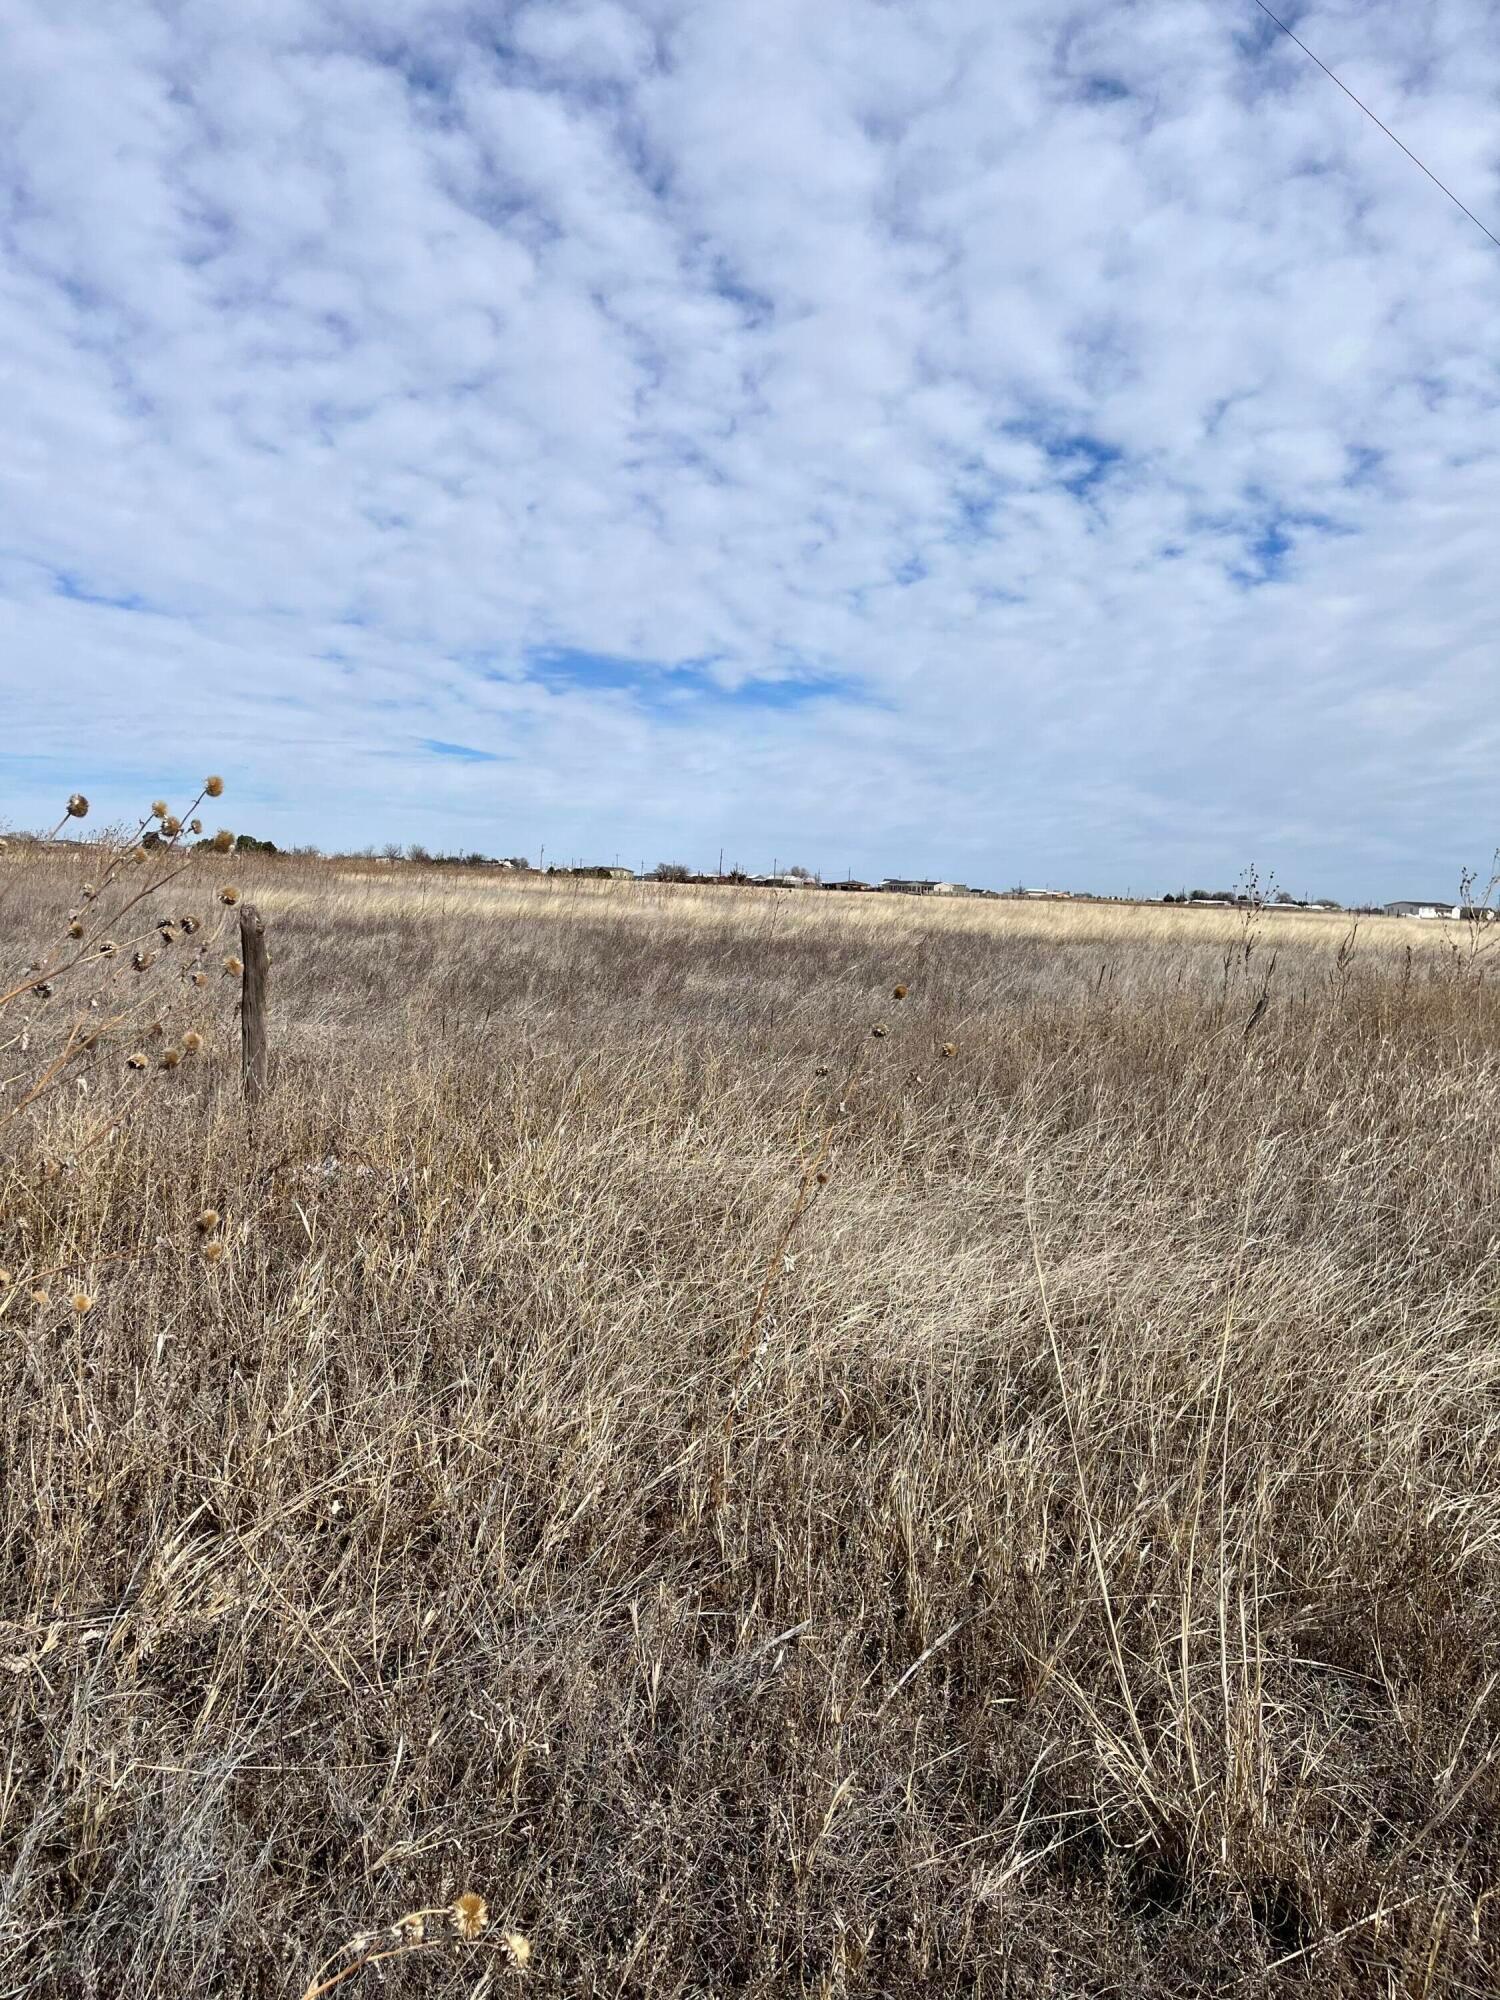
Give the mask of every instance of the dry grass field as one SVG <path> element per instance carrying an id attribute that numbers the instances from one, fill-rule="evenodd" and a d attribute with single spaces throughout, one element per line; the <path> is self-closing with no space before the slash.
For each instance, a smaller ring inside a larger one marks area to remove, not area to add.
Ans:
<path id="1" fill-rule="evenodd" d="M 0 1994 L 296 1997 L 347 1940 L 477 1890 L 492 1924 L 353 1973 L 340 1994 L 610 1996 L 1493 1995 L 1500 1977 L 1500 991 L 1427 927 L 1311 917 L 715 892 L 202 857 L 162 896 L 214 977 L 157 988 L 168 1041 L 191 1015 L 204 1047 L 166 1070 L 139 1012 L 145 1070 L 126 1070 L 124 1041 L 0 1128 L 1 1581 Z M 274 1078 L 251 1130 L 240 1098 L 221 886 L 230 879 L 264 911 L 272 949 Z M 0 949 L 18 975 L 66 922 L 90 861 L 0 857 Z M 3 1077 L 19 1076 L 63 993 L 5 1008 Z"/>

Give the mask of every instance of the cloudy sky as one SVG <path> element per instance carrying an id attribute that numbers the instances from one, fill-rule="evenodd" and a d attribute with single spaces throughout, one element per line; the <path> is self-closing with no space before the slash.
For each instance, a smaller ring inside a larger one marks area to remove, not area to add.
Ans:
<path id="1" fill-rule="evenodd" d="M 1500 252 L 1247 0 L 816 0 L 256 0 L 6 0 L 0 70 L 0 817 L 34 825 L 76 784 L 112 812 L 221 768 L 234 824 L 284 841 L 403 842 L 595 860 L 716 860 L 1136 890 L 1219 885 L 1251 861 L 1306 894 L 1431 894 L 1499 841 Z M 1287 0 L 1296 31 L 1500 234 L 1500 29 L 1484 0 Z"/>

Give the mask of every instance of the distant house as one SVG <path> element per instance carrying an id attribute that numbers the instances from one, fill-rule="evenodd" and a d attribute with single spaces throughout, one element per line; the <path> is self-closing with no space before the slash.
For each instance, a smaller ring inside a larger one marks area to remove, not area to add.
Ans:
<path id="1" fill-rule="evenodd" d="M 955 895 L 967 893 L 963 885 L 949 882 L 926 879 L 886 878 L 880 886 L 884 892 L 920 895 Z"/>
<path id="2" fill-rule="evenodd" d="M 826 890 L 861 893 L 868 893 L 871 889 L 872 885 L 863 881 L 850 878 L 845 880 L 824 882 L 822 886 Z"/>
<path id="3" fill-rule="evenodd" d="M 808 878 L 787 873 L 775 873 L 753 878 L 754 886 L 797 889 L 815 888 L 815 883 Z"/>
<path id="4" fill-rule="evenodd" d="M 571 871 L 575 876 L 592 879 L 635 880 L 634 872 L 625 866 L 582 866 Z"/>
<path id="5" fill-rule="evenodd" d="M 1384 914 L 1396 917 L 1410 917 L 1427 920 L 1438 919 L 1456 920 L 1461 914 L 1460 907 L 1449 900 L 1423 899 L 1410 899 L 1390 902 L 1383 906 Z"/>

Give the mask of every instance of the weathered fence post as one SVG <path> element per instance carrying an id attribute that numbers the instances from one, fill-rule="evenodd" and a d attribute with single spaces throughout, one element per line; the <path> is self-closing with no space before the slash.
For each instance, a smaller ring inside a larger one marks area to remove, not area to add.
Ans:
<path id="1" fill-rule="evenodd" d="M 268 961 L 263 920 L 254 905 L 242 905 L 240 916 L 242 975 L 241 1027 L 242 1031 L 242 1077 L 246 1096 L 253 1104 L 263 1092 L 267 1079 L 267 1042 L 266 1019 Z"/>

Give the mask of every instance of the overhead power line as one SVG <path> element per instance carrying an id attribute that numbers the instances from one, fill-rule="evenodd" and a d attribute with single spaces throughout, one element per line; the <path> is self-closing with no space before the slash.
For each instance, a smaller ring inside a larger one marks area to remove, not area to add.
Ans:
<path id="1" fill-rule="evenodd" d="M 1500 237 L 1485 224 L 1338 76 L 1262 0 L 1254 0 L 1261 11 L 1401 150 L 1496 247 L 1500 250 Z"/>

